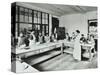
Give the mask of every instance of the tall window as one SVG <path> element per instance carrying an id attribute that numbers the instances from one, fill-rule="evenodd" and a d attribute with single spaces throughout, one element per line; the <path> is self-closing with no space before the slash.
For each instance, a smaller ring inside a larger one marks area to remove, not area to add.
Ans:
<path id="1" fill-rule="evenodd" d="M 36 30 L 42 33 L 44 33 L 44 35 L 48 34 L 49 36 L 49 14 L 44 12 L 39 11 L 27 8 L 19 6 L 16 6 L 16 35 L 18 36 L 21 31 L 25 31 L 23 30 L 26 29 L 30 31 L 31 30 L 37 31 Z"/>

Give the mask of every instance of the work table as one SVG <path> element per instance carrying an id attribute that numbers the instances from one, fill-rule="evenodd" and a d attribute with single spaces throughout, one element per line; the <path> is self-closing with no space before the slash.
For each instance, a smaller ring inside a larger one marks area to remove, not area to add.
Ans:
<path id="1" fill-rule="evenodd" d="M 12 53 L 17 55 L 18 56 L 23 57 L 27 58 L 26 57 L 37 54 L 51 50 L 55 48 L 62 47 L 62 42 L 60 41 L 56 41 L 58 42 L 53 42 L 40 44 L 35 44 L 31 46 L 27 47 L 21 48 L 12 49 Z M 62 50 L 61 49 L 61 51 L 62 51 Z"/>
<path id="2" fill-rule="evenodd" d="M 21 48 L 12 49 L 12 53 L 17 54 L 15 55 L 21 58 L 23 57 L 26 58 L 33 55 L 45 52 L 59 47 L 61 48 L 61 54 L 62 54 L 64 50 L 63 51 L 63 46 L 68 46 L 73 45 L 74 47 L 74 42 L 70 42 L 65 40 L 58 40 L 60 41 L 46 43 L 40 44 L 35 44 L 31 46 L 27 47 Z M 94 46 L 94 44 L 80 44 L 80 46 L 85 47 L 89 47 L 90 59 L 91 57 L 91 51 Z M 71 52 L 67 51 L 72 54 L 74 53 L 72 52 Z"/>

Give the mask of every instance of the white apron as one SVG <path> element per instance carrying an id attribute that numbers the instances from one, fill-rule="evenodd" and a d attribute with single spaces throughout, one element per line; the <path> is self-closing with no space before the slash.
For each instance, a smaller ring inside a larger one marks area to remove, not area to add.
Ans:
<path id="1" fill-rule="evenodd" d="M 76 38 L 74 44 L 74 48 L 73 55 L 74 59 L 75 59 L 79 61 L 81 61 L 81 51 L 80 40 L 80 36 L 81 38 L 80 33 Z"/>

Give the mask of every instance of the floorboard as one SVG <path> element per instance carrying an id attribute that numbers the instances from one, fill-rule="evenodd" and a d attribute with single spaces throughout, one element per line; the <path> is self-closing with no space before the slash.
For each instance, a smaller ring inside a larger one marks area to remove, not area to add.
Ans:
<path id="1" fill-rule="evenodd" d="M 73 56 L 72 55 L 72 54 L 65 53 L 61 55 L 61 54 L 58 53 L 57 55 L 56 53 L 58 52 L 56 51 L 52 51 L 48 52 L 46 54 L 42 54 L 36 57 L 34 56 L 27 59 L 28 60 L 30 61 L 28 62 L 32 62 L 28 64 L 30 64 L 31 65 L 40 71 L 52 71 L 67 70 L 71 70 L 80 69 L 84 69 L 97 68 L 97 55 L 95 55 L 91 62 L 84 60 L 86 61 L 78 61 L 74 60 Z M 40 64 L 32 65 L 32 63 L 33 62 L 34 64 L 34 60 L 36 63 L 40 57 L 42 60 L 46 60 L 45 59 L 50 57 L 51 56 L 53 55 L 56 54 L 57 56 L 53 56 L 55 57 L 49 59 L 44 62 L 38 63 Z"/>

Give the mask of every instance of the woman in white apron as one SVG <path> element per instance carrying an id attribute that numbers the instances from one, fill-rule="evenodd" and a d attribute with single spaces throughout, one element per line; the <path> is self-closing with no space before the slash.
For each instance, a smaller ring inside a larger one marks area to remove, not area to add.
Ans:
<path id="1" fill-rule="evenodd" d="M 74 59 L 78 60 L 76 61 L 81 61 L 81 52 L 80 39 L 81 38 L 80 31 L 78 30 L 76 30 L 76 36 L 74 44 L 74 48 L 73 55 Z"/>

